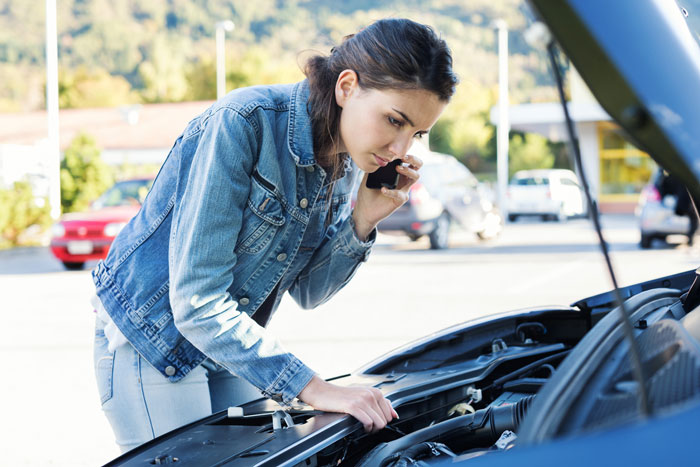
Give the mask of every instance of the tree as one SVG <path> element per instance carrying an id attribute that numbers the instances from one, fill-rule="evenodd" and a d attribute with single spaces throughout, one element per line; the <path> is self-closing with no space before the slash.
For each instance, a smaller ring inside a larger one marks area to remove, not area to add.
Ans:
<path id="1" fill-rule="evenodd" d="M 61 203 L 64 212 L 79 211 L 87 209 L 90 203 L 115 182 L 112 170 L 101 158 L 100 151 L 93 138 L 86 134 L 82 133 L 75 137 L 65 152 L 64 158 L 61 163 L 60 177 L 61 181 Z"/>
<path id="2" fill-rule="evenodd" d="M 555 161 L 555 157 L 548 144 L 548 140 L 540 135 L 532 133 L 513 133 L 512 131 L 509 142 L 509 177 L 519 170 L 534 169 L 545 169 L 552 168 Z"/>
<path id="3" fill-rule="evenodd" d="M 47 199 L 37 199 L 33 194 L 31 184 L 26 181 L 14 182 L 12 189 L 0 189 L 0 248 L 18 245 L 20 236 L 29 226 L 36 225 L 44 229 L 51 224 L 50 207 Z"/>
<path id="4" fill-rule="evenodd" d="M 109 107 L 138 102 L 138 98 L 132 91 L 129 82 L 121 76 L 112 76 L 103 69 L 90 70 L 82 66 L 73 71 L 65 71 L 59 74 L 59 104 L 61 108 Z"/>

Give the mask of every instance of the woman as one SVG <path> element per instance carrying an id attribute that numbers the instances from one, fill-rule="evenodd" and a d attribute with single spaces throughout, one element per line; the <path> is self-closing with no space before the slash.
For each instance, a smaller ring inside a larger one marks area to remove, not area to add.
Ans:
<path id="1" fill-rule="evenodd" d="M 376 235 L 375 226 L 407 200 L 409 187 L 418 179 L 421 160 L 406 153 L 414 139 L 427 133 L 444 109 L 456 86 L 448 46 L 428 27 L 403 19 L 381 20 L 347 38 L 326 57 L 312 57 L 305 70 L 308 79 L 294 85 L 263 86 L 234 90 L 190 123 L 174 145 L 140 211 L 114 241 L 108 257 L 92 272 L 97 294 L 93 301 L 98 315 L 95 348 L 96 373 L 102 405 L 123 451 L 210 413 L 265 395 L 287 406 L 295 397 L 319 410 L 347 413 L 358 419 L 368 432 L 381 429 L 398 414 L 376 388 L 342 387 L 323 381 L 263 329 L 286 291 L 304 308 L 312 308 L 326 301 L 351 279 L 359 265 L 366 260 Z M 397 189 L 369 190 L 362 182 L 352 213 L 349 199 L 358 169 L 369 173 L 397 158 L 403 160 Z"/>

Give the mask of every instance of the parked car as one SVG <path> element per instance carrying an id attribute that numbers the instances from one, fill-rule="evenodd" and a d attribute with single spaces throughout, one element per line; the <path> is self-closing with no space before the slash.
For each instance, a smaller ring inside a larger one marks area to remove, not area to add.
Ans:
<path id="1" fill-rule="evenodd" d="M 688 235 L 690 224 L 688 216 L 680 216 L 675 213 L 677 198 L 671 194 L 662 194 L 662 184 L 665 177 L 663 170 L 659 169 L 655 172 L 650 181 L 642 190 L 637 208 L 640 226 L 640 247 L 646 249 L 651 247 L 654 240 L 666 241 L 669 235 Z"/>
<path id="2" fill-rule="evenodd" d="M 516 172 L 511 179 L 507 190 L 508 208 L 508 219 L 513 222 L 520 216 L 533 215 L 540 216 L 544 220 L 555 220 L 564 221 L 570 217 L 584 215 L 586 203 L 578 178 L 574 172 L 564 169 L 541 169 L 537 170 L 525 170 Z"/>
<path id="3" fill-rule="evenodd" d="M 432 249 L 443 249 L 448 247 L 451 224 L 456 223 L 465 229 L 476 234 L 479 239 L 485 240 L 497 237 L 502 230 L 503 222 L 500 212 L 493 202 L 493 195 L 487 187 L 479 182 L 469 169 L 452 156 L 429 151 L 421 143 L 415 143 L 410 150 L 425 162 L 420 171 L 421 177 L 410 189 L 408 202 L 378 224 L 378 230 L 384 233 L 406 235 L 413 241 L 427 234 Z"/>
<path id="4" fill-rule="evenodd" d="M 121 181 L 116 183 L 91 204 L 89 211 L 64 214 L 53 227 L 50 248 L 54 256 L 61 261 L 66 269 L 73 270 L 81 269 L 87 261 L 103 259 L 107 256 L 111 243 L 119 232 L 138 211 L 153 182 L 153 177 L 148 177 Z"/>
<path id="5" fill-rule="evenodd" d="M 360 423 L 348 415 L 318 412 L 300 402 L 286 412 L 270 400 L 262 399 L 217 413 L 177 429 L 122 455 L 108 465 L 150 465 L 168 463 L 203 466 L 353 466 L 448 465 L 498 467 L 556 465 L 579 467 L 594 465 L 631 465 L 637 467 L 698 464 L 700 449 L 696 434 L 700 419 L 700 278 L 694 269 L 583 299 L 566 306 L 530 308 L 467 322 L 428 336 L 381 357 L 352 374 L 334 378 L 333 383 L 374 385 L 390 400 L 400 417 L 378 433 L 364 433 Z M 700 199 L 700 107 L 694 97 L 700 88 L 700 48 L 675 2 L 662 0 L 529 0 L 608 114 L 662 166 L 679 177 L 696 199 Z M 503 283 L 520 280 L 503 271 Z M 663 259 L 657 256 L 648 262 L 652 269 Z M 455 304 L 471 312 L 466 294 L 464 304 Z M 435 311 L 426 302 L 426 319 Z M 571 280 L 587 280 L 573 271 Z"/>

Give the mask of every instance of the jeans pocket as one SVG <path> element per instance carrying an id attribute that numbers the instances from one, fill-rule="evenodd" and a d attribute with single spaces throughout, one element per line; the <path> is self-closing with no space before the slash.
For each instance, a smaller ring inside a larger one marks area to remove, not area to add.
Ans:
<path id="1" fill-rule="evenodd" d="M 101 404 L 103 405 L 112 398 L 113 392 L 114 353 L 108 352 L 108 341 L 101 329 L 95 331 L 95 373 Z"/>

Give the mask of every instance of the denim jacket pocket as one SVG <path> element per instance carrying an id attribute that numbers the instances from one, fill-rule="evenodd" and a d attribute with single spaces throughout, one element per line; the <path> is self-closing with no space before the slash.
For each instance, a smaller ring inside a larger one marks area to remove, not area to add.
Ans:
<path id="1" fill-rule="evenodd" d="M 253 176 L 251 180 L 251 190 L 246 209 L 243 214 L 243 220 L 237 243 L 236 252 L 243 252 L 251 254 L 255 254 L 266 248 L 279 229 L 285 222 L 283 207 L 276 194 Z"/>

